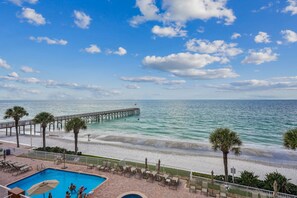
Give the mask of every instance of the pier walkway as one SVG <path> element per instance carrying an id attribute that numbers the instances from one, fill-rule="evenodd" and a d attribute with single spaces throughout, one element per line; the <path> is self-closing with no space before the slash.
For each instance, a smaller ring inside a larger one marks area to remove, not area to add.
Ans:
<path id="1" fill-rule="evenodd" d="M 126 117 L 132 116 L 141 114 L 140 113 L 140 109 L 138 108 L 125 108 L 127 109 L 122 109 L 106 111 L 88 113 L 78 114 L 72 115 L 58 116 L 55 117 L 55 121 L 49 124 L 48 126 L 49 132 L 51 129 L 54 130 L 56 129 L 61 130 L 65 125 L 70 119 L 78 117 L 84 120 L 88 123 L 99 122 L 101 122 L 105 120 L 111 120 Z M 19 123 L 19 132 L 21 132 L 21 130 L 24 134 L 26 130 L 26 126 L 29 126 L 29 130 L 31 135 L 33 129 L 34 135 L 36 132 L 36 125 L 40 126 L 39 124 L 35 124 L 32 119 L 29 120 L 20 120 Z M 8 135 L 8 129 L 11 135 L 13 128 L 15 128 L 15 124 L 14 120 L 9 122 L 4 122 L 0 123 L 0 129 L 5 129 L 6 135 Z"/>

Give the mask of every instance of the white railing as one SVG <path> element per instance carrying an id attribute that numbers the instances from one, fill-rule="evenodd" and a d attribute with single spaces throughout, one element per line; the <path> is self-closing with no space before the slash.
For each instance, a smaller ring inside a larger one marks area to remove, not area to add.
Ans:
<path id="1" fill-rule="evenodd" d="M 273 196 L 273 191 L 271 191 L 263 189 L 247 186 L 242 185 L 238 184 L 232 183 L 227 182 L 213 179 L 214 180 L 212 180 L 208 178 L 196 176 L 192 175 L 192 172 L 191 175 L 192 180 L 201 181 L 205 181 L 209 183 L 213 183 L 219 185 L 219 186 L 223 185 L 229 190 L 239 190 L 244 193 L 244 192 L 246 193 L 255 194 L 257 198 L 260 194 L 260 197 L 265 196 L 263 197 L 272 198 Z M 297 198 L 297 196 L 289 194 L 278 192 L 277 195 L 278 198 Z"/>

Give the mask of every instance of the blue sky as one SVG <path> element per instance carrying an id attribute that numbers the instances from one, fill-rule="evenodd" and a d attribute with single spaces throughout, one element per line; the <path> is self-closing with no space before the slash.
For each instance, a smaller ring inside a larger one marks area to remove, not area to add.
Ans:
<path id="1" fill-rule="evenodd" d="M 60 0 L 0 0 L 0 99 L 145 99 L 297 99 L 297 93 L 297 0 L 259 0 L 255 1 L 221 0 L 164 0 L 160 1 L 148 0 L 78 0 L 74 1 Z"/>

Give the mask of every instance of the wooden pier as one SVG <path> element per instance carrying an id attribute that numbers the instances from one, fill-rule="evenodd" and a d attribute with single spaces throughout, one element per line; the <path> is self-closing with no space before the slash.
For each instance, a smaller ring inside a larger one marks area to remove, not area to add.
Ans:
<path id="1" fill-rule="evenodd" d="M 61 130 L 70 119 L 78 117 L 86 121 L 86 123 L 96 123 L 101 122 L 105 120 L 110 120 L 122 118 L 137 115 L 141 114 L 140 113 L 140 109 L 138 108 L 128 108 L 126 109 L 122 109 L 106 111 L 88 113 L 78 114 L 72 115 L 58 116 L 55 117 L 55 121 L 49 124 L 48 125 L 48 129 L 49 131 L 54 130 Z M 21 131 L 25 134 L 26 129 L 29 127 L 30 134 L 34 133 L 35 135 L 37 126 L 41 127 L 40 126 L 39 124 L 35 124 L 32 119 L 28 120 L 20 120 L 19 123 L 19 133 L 21 133 Z M 13 129 L 15 128 L 15 124 L 14 120 L 9 122 L 4 122 L 0 123 L 0 129 L 5 129 L 6 134 L 7 136 L 9 131 L 10 135 L 11 135 Z"/>

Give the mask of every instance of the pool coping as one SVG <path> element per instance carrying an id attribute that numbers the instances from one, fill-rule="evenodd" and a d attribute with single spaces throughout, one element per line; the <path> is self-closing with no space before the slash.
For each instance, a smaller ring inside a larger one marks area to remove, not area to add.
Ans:
<path id="1" fill-rule="evenodd" d="M 143 198 L 149 198 L 147 196 L 140 192 L 136 191 L 131 191 L 123 193 L 116 197 L 118 198 L 122 198 L 122 197 L 130 194 L 134 194 L 139 195 Z"/>
<path id="2" fill-rule="evenodd" d="M 109 180 L 109 178 L 103 175 L 94 174 L 88 173 L 86 173 L 82 171 L 74 171 L 62 169 L 57 168 L 53 168 L 49 167 L 50 168 L 46 168 L 30 175 L 23 177 L 13 182 L 6 184 L 5 186 L 9 188 L 8 186 L 15 183 L 20 181 L 21 180 L 28 178 L 41 172 L 45 170 L 51 169 L 55 170 L 71 172 L 82 174 L 84 174 L 94 176 L 98 176 L 105 179 L 102 183 L 90 191 L 89 193 L 93 194 L 98 188 Z"/>

